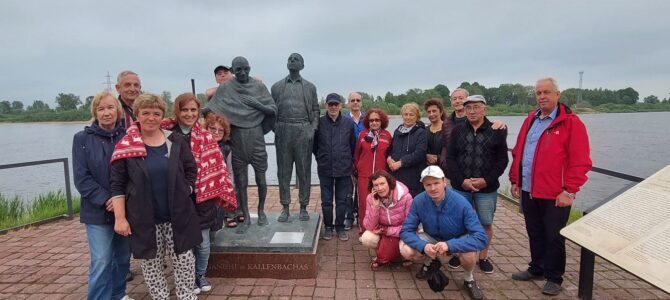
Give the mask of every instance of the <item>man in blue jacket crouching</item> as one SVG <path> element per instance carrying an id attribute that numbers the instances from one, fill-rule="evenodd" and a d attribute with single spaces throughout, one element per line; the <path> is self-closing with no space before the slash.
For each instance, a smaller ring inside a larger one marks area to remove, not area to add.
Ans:
<path id="1" fill-rule="evenodd" d="M 464 285 L 473 299 L 482 299 L 483 295 L 473 277 L 473 270 L 478 258 L 477 251 L 485 248 L 488 243 L 487 235 L 480 223 L 475 211 L 465 198 L 450 189 L 446 189 L 447 184 L 443 171 L 437 166 L 430 166 L 422 171 L 420 179 L 424 187 L 425 191 L 417 195 L 404 222 L 400 235 L 400 251 L 404 258 L 417 262 L 423 262 L 423 266 L 415 276 L 419 279 L 425 278 L 425 273 L 432 260 L 438 258 L 443 259 L 452 254 L 458 255 L 464 270 Z M 419 223 L 423 226 L 423 231 L 419 231 Z"/>

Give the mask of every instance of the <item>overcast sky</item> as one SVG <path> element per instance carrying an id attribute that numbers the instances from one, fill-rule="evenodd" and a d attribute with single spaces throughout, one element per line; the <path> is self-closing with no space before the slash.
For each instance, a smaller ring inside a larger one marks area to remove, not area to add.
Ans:
<path id="1" fill-rule="evenodd" d="M 190 78 L 195 79 L 198 93 L 214 85 L 213 68 L 219 64 L 229 65 L 234 56 L 245 56 L 251 64 L 251 75 L 259 77 L 269 86 L 287 74 L 286 61 L 291 52 L 301 53 L 305 59 L 304 77 L 315 84 L 320 98 L 331 92 L 343 94 L 356 90 L 383 96 L 388 90 L 397 95 L 411 88 L 429 89 L 441 83 L 453 89 L 464 81 L 476 81 L 488 87 L 506 83 L 534 84 L 537 78 L 549 75 L 557 79 L 562 89 L 578 87 L 579 71 L 584 71 L 583 87 L 617 89 L 632 87 L 640 92 L 640 99 L 651 94 L 665 99 L 670 94 L 670 1 L 318 1 L 58 1 L 2 0 L 0 7 L 0 100 L 20 100 L 28 104 L 39 99 L 53 105 L 55 96 L 62 92 L 80 95 L 82 100 L 106 88 L 105 76 L 109 70 L 114 84 L 119 71 L 130 69 L 139 73 L 145 91 L 159 93 L 165 90 L 175 95 L 190 91 Z"/>

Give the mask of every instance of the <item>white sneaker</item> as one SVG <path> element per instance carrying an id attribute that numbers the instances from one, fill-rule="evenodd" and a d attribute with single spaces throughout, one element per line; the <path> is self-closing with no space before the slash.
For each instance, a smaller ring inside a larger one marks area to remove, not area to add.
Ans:
<path id="1" fill-rule="evenodd" d="M 134 299 L 130 297 L 127 295 L 126 295 L 122 298 L 120 299 L 123 300 L 134 300 Z"/>
<path id="2" fill-rule="evenodd" d="M 201 293 L 201 289 L 199 287 L 195 287 L 193 291 L 193 292 L 195 295 L 199 295 Z"/>

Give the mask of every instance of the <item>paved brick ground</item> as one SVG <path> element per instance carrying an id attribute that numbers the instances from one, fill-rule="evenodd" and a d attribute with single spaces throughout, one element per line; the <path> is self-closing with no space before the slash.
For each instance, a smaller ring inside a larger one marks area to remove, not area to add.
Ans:
<path id="1" fill-rule="evenodd" d="M 467 299 L 467 293 L 462 290 L 462 271 L 445 270 L 452 281 L 443 293 L 435 293 L 430 290 L 426 282 L 413 279 L 419 265 L 406 268 L 398 264 L 383 267 L 375 272 L 370 270 L 369 263 L 374 254 L 360 245 L 354 230 L 349 232 L 350 240 L 344 243 L 336 239 L 319 242 L 319 269 L 317 278 L 308 280 L 285 280 L 245 278 L 229 279 L 210 278 L 214 287 L 211 292 L 201 295 L 200 299 L 427 299 Z M 0 299 L 85 299 L 87 283 L 88 250 L 83 226 L 77 220 L 61 221 L 0 236 Z M 475 276 L 487 299 L 538 299 L 545 298 L 540 292 L 543 282 L 516 282 L 511 280 L 512 273 L 525 269 L 529 258 L 526 235 L 522 217 L 517 211 L 517 207 L 505 201 L 499 201 L 494 224 L 495 236 L 490 253 L 496 272 L 488 275 L 477 271 Z M 670 299 L 670 295 L 642 281 L 613 265 L 597 258 L 594 299 Z M 577 299 L 579 248 L 568 242 L 568 264 L 562 294 L 549 299 Z M 137 276 L 128 285 L 127 291 L 134 299 L 150 299 L 138 265 L 134 260 L 130 267 Z M 277 187 L 269 189 L 267 211 L 280 211 Z M 310 210 L 320 212 L 318 188 L 312 188 Z M 254 199 L 255 189 L 250 188 L 250 198 Z M 294 203 L 293 211 L 297 211 L 298 203 Z"/>

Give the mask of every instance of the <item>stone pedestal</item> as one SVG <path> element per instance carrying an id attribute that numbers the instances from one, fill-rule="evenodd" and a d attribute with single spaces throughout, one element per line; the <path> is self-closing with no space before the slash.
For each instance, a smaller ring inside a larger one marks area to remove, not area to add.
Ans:
<path id="1" fill-rule="evenodd" d="M 252 215 L 251 225 L 244 234 L 235 233 L 238 228 L 224 228 L 217 232 L 212 243 L 212 251 L 210 256 L 207 277 L 297 279 L 316 278 L 317 272 L 317 248 L 321 222 L 319 213 L 311 213 L 309 221 L 298 221 L 298 212 L 292 212 L 289 222 L 281 223 L 276 221 L 280 213 L 267 213 L 269 224 L 265 226 L 256 226 L 256 217 Z"/>

